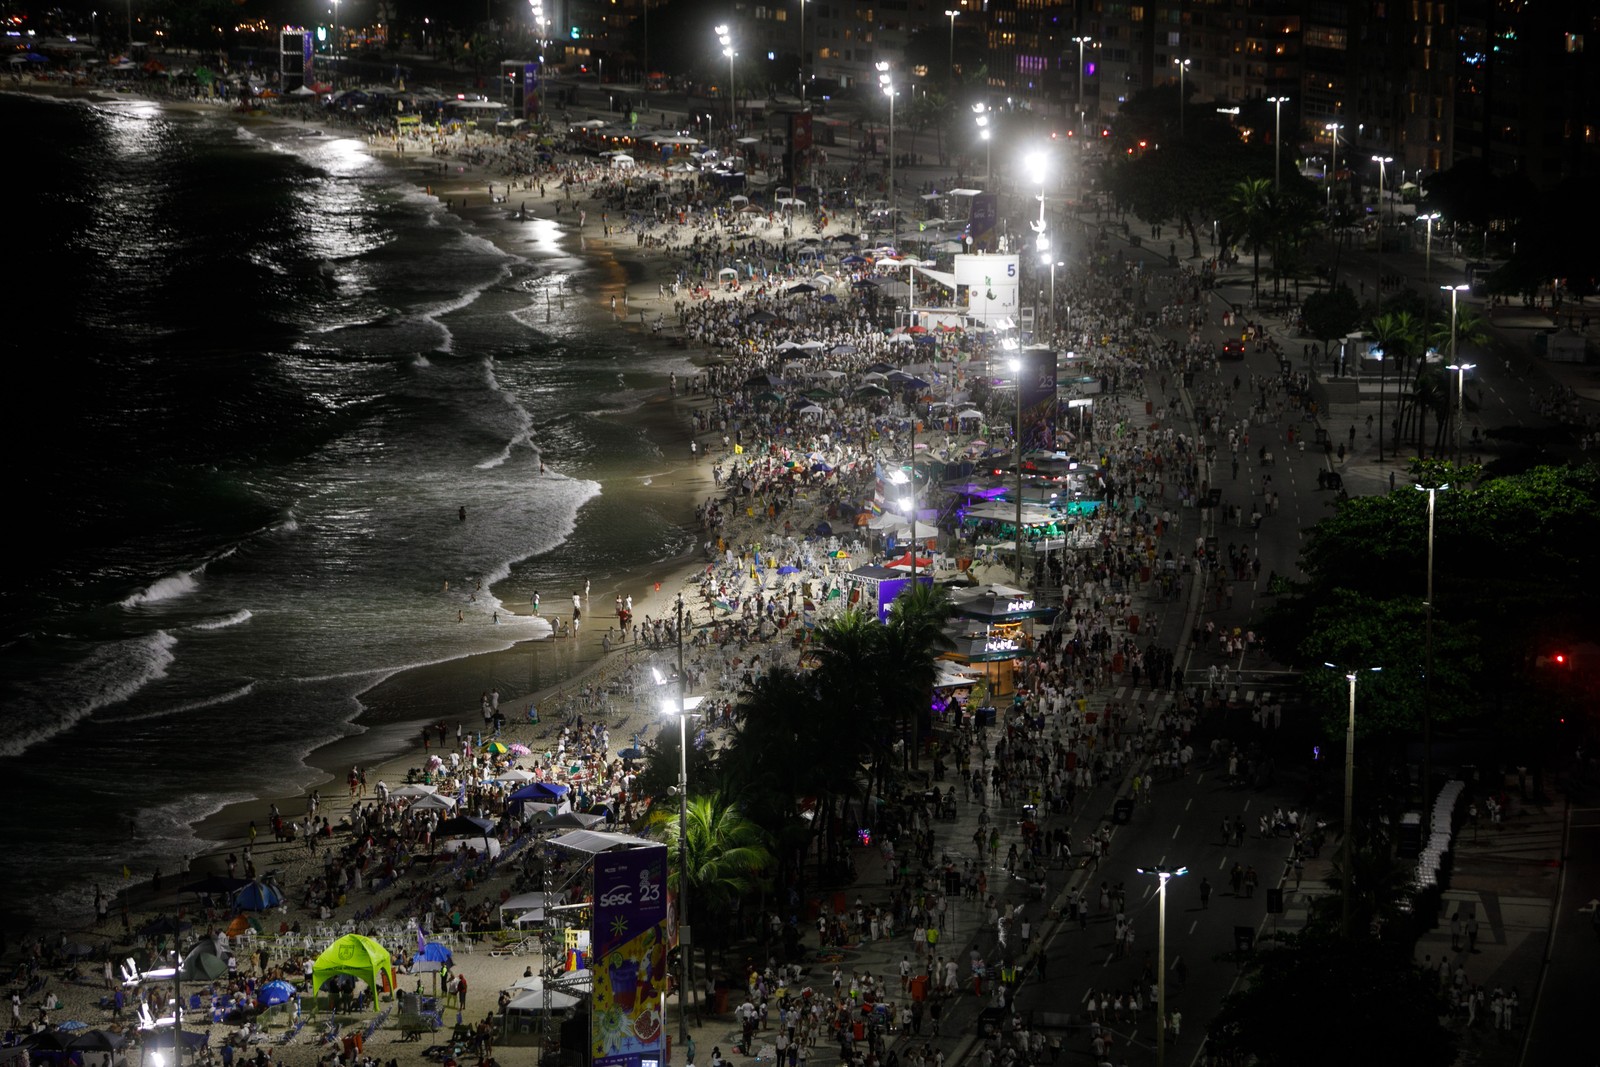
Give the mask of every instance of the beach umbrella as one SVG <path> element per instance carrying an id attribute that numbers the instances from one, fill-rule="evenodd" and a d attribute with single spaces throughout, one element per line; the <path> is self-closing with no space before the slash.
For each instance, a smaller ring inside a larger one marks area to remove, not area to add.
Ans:
<path id="1" fill-rule="evenodd" d="M 439 837 L 460 836 L 481 836 L 492 831 L 494 824 L 493 820 L 479 816 L 458 815 L 440 822 L 434 832 Z"/>
<path id="2" fill-rule="evenodd" d="M 799 568 L 789 565 L 785 565 L 778 568 L 777 573 L 782 575 L 798 573 Z"/>
<path id="3" fill-rule="evenodd" d="M 885 397 L 890 395 L 889 391 L 875 384 L 871 384 L 860 387 L 856 390 L 854 395 L 858 397 Z"/>
<path id="4" fill-rule="evenodd" d="M 141 1039 L 147 1048 L 171 1048 L 174 1044 L 174 1028 L 164 1028 L 146 1033 Z M 184 1052 L 191 1052 L 205 1047 L 209 1041 L 209 1031 L 202 1032 L 186 1029 L 180 1032 Z"/>
<path id="5" fill-rule="evenodd" d="M 276 980 L 263 984 L 257 991 L 258 1000 L 263 1007 L 272 1007 L 291 1002 L 298 994 L 298 989 L 289 982 L 282 980 Z"/>
<path id="6" fill-rule="evenodd" d="M 57 1052 L 65 1051 L 72 1035 L 52 1029 L 46 1029 L 30 1034 L 23 1038 L 22 1045 L 32 1050 Z"/>
<path id="7" fill-rule="evenodd" d="M 193 925 L 186 921 L 174 919 L 170 916 L 160 916 L 140 927 L 140 933 L 147 936 L 155 936 L 175 934 L 189 929 Z"/>
<path id="8" fill-rule="evenodd" d="M 483 750 L 491 755 L 502 756 L 507 755 L 509 751 L 508 747 L 504 744 L 498 741 L 491 741 L 483 746 Z"/>
<path id="9" fill-rule="evenodd" d="M 644 758 L 645 752 L 636 746 L 630 746 L 619 751 L 618 757 L 624 760 L 634 761 Z"/>
<path id="10" fill-rule="evenodd" d="M 94 946 L 79 942 L 74 942 L 66 945 L 63 949 L 63 954 L 70 958 L 83 958 L 94 954 L 98 951 Z"/>
<path id="11" fill-rule="evenodd" d="M 70 1032 L 75 1032 L 89 1029 L 88 1024 L 78 1020 L 70 1020 L 57 1024 L 56 1029 L 61 1031 Z"/>
<path id="12" fill-rule="evenodd" d="M 525 744 L 518 742 L 510 745 L 509 750 L 511 754 L 519 756 L 525 756 L 531 754 L 530 748 Z"/>
<path id="13" fill-rule="evenodd" d="M 67 1051 L 113 1052 L 120 1049 L 127 1043 L 123 1035 L 99 1029 L 88 1029 L 73 1036 L 67 1044 Z"/>

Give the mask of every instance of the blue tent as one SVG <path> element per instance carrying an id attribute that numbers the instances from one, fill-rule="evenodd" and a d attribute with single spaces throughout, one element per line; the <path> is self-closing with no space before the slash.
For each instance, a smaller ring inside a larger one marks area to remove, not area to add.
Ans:
<path id="1" fill-rule="evenodd" d="M 295 986 L 285 980 L 275 980 L 262 985 L 258 991 L 258 998 L 262 1007 L 270 1007 L 288 1003 L 298 995 L 298 991 Z"/>
<path id="2" fill-rule="evenodd" d="M 283 900 L 282 894 L 274 886 L 258 881 L 246 886 L 235 894 L 234 906 L 241 911 L 259 911 L 278 906 Z"/>
<path id="3" fill-rule="evenodd" d="M 512 793 L 508 800 L 520 802 L 549 803 L 558 802 L 570 792 L 570 787 L 561 784 L 548 782 L 532 782 Z"/>
<path id="4" fill-rule="evenodd" d="M 453 953 L 448 947 L 438 942 L 428 942 L 417 955 L 417 959 L 448 964 L 453 964 Z"/>

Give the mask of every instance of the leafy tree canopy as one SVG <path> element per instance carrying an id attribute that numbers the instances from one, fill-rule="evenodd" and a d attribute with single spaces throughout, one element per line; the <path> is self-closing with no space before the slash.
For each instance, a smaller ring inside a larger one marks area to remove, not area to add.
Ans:
<path id="1" fill-rule="evenodd" d="M 1342 283 L 1335 287 L 1308 295 L 1303 302 L 1303 311 L 1307 328 L 1311 335 L 1326 341 L 1347 336 L 1361 323 L 1361 309 L 1358 299 L 1346 284 Z"/>
<path id="2" fill-rule="evenodd" d="M 1422 973 L 1411 960 L 1408 946 L 1362 938 L 1345 941 L 1332 936 L 1307 934 L 1256 954 L 1249 988 L 1229 996 L 1209 1028 L 1209 1051 L 1245 1062 L 1253 1059 L 1267 1067 L 1335 1067 L 1378 1060 L 1416 1067 L 1448 1067 L 1456 1057 L 1456 1038 L 1439 1023 L 1445 1009 L 1436 976 Z M 1307 1020 L 1327 1019 L 1331 1006 L 1336 1006 L 1337 1022 L 1317 1027 L 1314 1037 L 1307 1033 Z"/>

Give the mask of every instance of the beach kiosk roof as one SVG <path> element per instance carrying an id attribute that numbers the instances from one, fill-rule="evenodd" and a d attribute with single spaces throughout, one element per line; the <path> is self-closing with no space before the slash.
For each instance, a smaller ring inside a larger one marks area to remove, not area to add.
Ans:
<path id="1" fill-rule="evenodd" d="M 377 940 L 354 933 L 345 935 L 330 944 L 313 964 L 312 991 L 320 991 L 331 978 L 343 975 L 361 980 L 374 994 L 374 1004 L 378 990 L 395 988 L 392 960 L 389 952 Z"/>
<path id="2" fill-rule="evenodd" d="M 995 593 L 981 597 L 954 601 L 953 609 L 956 614 L 967 618 L 991 622 L 1016 621 L 1031 619 L 1050 618 L 1057 614 L 1059 609 L 1036 600 L 1030 593 L 1016 596 Z"/>

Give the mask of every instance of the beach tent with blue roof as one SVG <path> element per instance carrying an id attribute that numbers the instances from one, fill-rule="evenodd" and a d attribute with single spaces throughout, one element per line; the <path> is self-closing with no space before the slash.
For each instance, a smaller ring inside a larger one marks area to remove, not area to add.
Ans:
<path id="1" fill-rule="evenodd" d="M 508 798 L 508 803 L 520 811 L 525 811 L 528 806 L 549 809 L 546 814 L 557 815 L 571 810 L 569 797 L 570 787 L 562 784 L 550 782 L 531 782 L 511 794 Z"/>
<path id="2" fill-rule="evenodd" d="M 282 904 L 282 893 L 268 883 L 257 881 L 249 884 L 234 895 L 234 906 L 241 911 L 263 911 Z"/>

